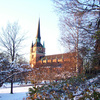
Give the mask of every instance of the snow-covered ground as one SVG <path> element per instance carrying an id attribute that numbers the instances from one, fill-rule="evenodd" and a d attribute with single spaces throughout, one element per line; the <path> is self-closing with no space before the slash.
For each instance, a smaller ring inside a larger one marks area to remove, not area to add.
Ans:
<path id="1" fill-rule="evenodd" d="M 20 86 L 16 85 L 18 86 L 17 88 L 15 83 L 14 86 L 13 90 L 14 94 L 10 94 L 10 84 L 4 84 L 0 89 L 0 100 L 23 100 L 27 97 L 28 89 L 33 86 Z"/>

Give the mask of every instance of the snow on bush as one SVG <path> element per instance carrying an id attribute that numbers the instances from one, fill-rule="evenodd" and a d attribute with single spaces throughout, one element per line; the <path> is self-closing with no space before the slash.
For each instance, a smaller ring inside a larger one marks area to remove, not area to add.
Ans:
<path id="1" fill-rule="evenodd" d="M 92 79 L 88 80 L 88 84 L 85 76 L 79 76 L 77 77 L 72 77 L 68 79 L 61 81 L 53 82 L 49 84 L 46 84 L 40 87 L 38 86 L 34 86 L 33 88 L 29 88 L 29 97 L 26 99 L 28 100 L 32 99 L 33 100 L 37 99 L 42 100 L 70 100 L 68 99 L 74 100 L 72 99 L 77 100 L 87 100 L 85 99 L 94 100 L 99 100 L 100 96 L 100 91 L 97 91 L 97 89 L 100 89 L 100 78 L 96 77 Z"/>

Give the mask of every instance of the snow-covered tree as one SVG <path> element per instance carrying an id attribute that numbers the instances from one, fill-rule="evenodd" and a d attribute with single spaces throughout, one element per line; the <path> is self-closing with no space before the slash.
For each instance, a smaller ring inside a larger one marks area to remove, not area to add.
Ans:
<path id="1" fill-rule="evenodd" d="M 32 72 L 32 70 L 29 64 L 27 63 L 26 65 L 26 62 L 20 63 L 22 64 L 18 63 L 15 59 L 14 61 L 10 63 L 6 58 L 2 57 L 1 59 L 0 57 L 0 86 L 2 86 L 2 84 L 9 80 L 9 81 L 12 80 L 12 76 L 14 81 L 15 76 L 16 76 L 20 76 L 15 80 L 20 79 L 18 78 L 20 77 L 21 78 L 20 74 L 21 76 L 21 73 L 23 78 L 24 74 L 25 75 L 24 80 L 27 78 L 26 74 L 28 74 L 31 70 Z M 13 74 L 12 72 L 13 70 Z"/>
<path id="2" fill-rule="evenodd" d="M 19 51 L 22 46 L 21 43 L 22 45 L 22 43 L 25 39 L 25 33 L 22 33 L 20 29 L 20 25 L 19 27 L 18 22 L 13 22 L 15 23 L 8 23 L 6 27 L 7 28 L 2 28 L 2 32 L 0 34 L 1 34 L 0 37 L 0 45 L 2 49 L 1 48 L 2 52 L 5 52 L 9 57 L 10 64 L 9 67 L 10 67 L 8 71 L 9 71 L 10 75 L 9 75 L 11 82 L 11 93 L 13 93 L 13 78 L 16 71 L 16 70 L 21 72 L 24 70 L 20 67 L 23 66 L 16 63 L 17 59 L 17 55 L 19 54 Z"/>
<path id="3" fill-rule="evenodd" d="M 6 57 L 4 53 L 0 53 L 0 82 L 4 79 L 5 79 L 6 76 L 7 78 L 7 72 L 9 71 L 7 71 L 9 68 L 10 63 L 9 62 L 7 58 L 7 55 Z M 2 84 L 1 82 L 0 87 Z"/>

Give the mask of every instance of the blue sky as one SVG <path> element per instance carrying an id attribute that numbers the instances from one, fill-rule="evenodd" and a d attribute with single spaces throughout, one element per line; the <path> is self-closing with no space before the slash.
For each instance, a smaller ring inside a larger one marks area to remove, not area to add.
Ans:
<path id="1" fill-rule="evenodd" d="M 30 47 L 33 40 L 33 44 L 35 41 L 35 39 L 37 31 L 38 21 L 39 17 L 40 17 L 41 31 L 41 42 L 45 41 L 46 53 L 46 55 L 57 54 L 61 53 L 64 51 L 61 48 L 61 46 L 58 41 L 59 37 L 60 37 L 60 33 L 58 23 L 59 19 L 56 13 L 55 11 L 54 13 L 54 8 L 53 4 L 51 0 L 0 0 L 0 28 L 3 27 L 5 27 L 8 21 L 12 23 L 12 22 L 17 21 L 18 21 L 19 25 L 21 26 L 21 30 L 29 32 L 27 33 L 27 37 L 28 35 L 27 42 L 24 44 L 27 44 L 24 51 L 28 54 L 27 57 L 28 59 L 30 51 Z"/>

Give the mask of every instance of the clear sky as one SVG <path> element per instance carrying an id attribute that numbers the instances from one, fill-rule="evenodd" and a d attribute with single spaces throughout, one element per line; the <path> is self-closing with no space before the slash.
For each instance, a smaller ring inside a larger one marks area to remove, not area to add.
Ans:
<path id="1" fill-rule="evenodd" d="M 0 28 L 5 26 L 6 25 L 8 21 L 12 23 L 13 22 L 18 21 L 19 25 L 21 26 L 21 30 L 29 32 L 27 34 L 28 37 L 25 44 L 27 44 L 25 48 L 24 52 L 28 54 L 27 57 L 28 60 L 29 58 L 30 49 L 32 41 L 35 42 L 35 39 L 37 31 L 38 21 L 40 17 L 41 36 L 41 42 L 45 41 L 46 53 L 46 55 L 57 54 L 62 53 L 61 45 L 59 45 L 59 40 L 58 42 L 60 32 L 59 31 L 58 21 L 59 19 L 56 13 L 55 11 L 54 13 L 54 8 L 53 4 L 51 0 L 0 0 Z"/>

